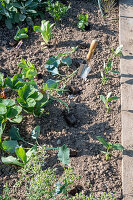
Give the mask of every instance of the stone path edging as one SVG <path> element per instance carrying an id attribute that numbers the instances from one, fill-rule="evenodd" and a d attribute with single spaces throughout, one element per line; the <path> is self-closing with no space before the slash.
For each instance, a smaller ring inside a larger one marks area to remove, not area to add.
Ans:
<path id="1" fill-rule="evenodd" d="M 120 7 L 119 14 L 119 28 L 120 40 L 120 44 L 123 44 L 123 55 L 121 59 L 120 60 L 121 82 L 121 110 L 122 132 L 122 143 L 126 150 L 123 151 L 122 166 L 122 182 L 123 196 L 123 200 L 133 200 L 133 0 L 119 0 L 119 9 Z"/>

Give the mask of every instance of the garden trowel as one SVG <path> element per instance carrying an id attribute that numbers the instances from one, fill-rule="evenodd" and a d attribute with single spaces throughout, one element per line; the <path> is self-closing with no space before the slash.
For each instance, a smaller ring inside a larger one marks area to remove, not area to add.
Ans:
<path id="1" fill-rule="evenodd" d="M 91 43 L 89 51 L 87 55 L 87 63 L 85 64 L 81 64 L 81 65 L 78 71 L 78 76 L 79 76 L 84 79 L 86 80 L 86 79 L 88 75 L 91 70 L 91 66 L 89 66 L 89 62 L 97 45 L 98 43 L 98 41 L 97 40 L 93 40 Z"/>

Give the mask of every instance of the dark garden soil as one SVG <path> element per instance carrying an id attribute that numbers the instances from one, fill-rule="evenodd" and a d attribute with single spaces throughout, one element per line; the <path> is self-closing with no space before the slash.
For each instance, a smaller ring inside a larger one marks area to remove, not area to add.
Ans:
<path id="1" fill-rule="evenodd" d="M 68 124 L 63 113 L 64 109 L 63 105 L 55 102 L 48 105 L 43 116 L 39 118 L 36 118 L 31 115 L 25 116 L 21 124 L 16 126 L 20 128 L 21 135 L 30 142 L 31 138 L 31 132 L 36 125 L 41 125 L 41 135 L 39 139 L 39 144 L 48 146 L 59 147 L 65 144 L 73 151 L 71 157 L 71 165 L 76 173 L 76 174 L 81 176 L 80 182 L 75 183 L 83 187 L 83 193 L 88 194 L 92 190 L 97 197 L 102 192 L 114 192 L 117 199 L 122 199 L 121 166 L 121 162 L 122 154 L 118 151 L 112 151 L 112 155 L 109 161 L 105 161 L 105 156 L 99 151 L 104 149 L 101 144 L 97 141 L 96 136 L 101 136 L 113 143 L 121 143 L 121 134 L 120 99 L 111 103 L 111 111 L 108 115 L 105 111 L 104 106 L 100 99 L 101 94 L 107 95 L 107 93 L 112 91 L 113 96 L 120 96 L 120 80 L 117 74 L 113 77 L 111 75 L 109 83 L 102 87 L 100 73 L 103 68 L 104 61 L 107 62 L 107 58 L 111 55 L 112 48 L 116 48 L 119 44 L 118 37 L 119 34 L 118 29 L 119 24 L 118 11 L 118 7 L 116 7 L 103 19 L 95 4 L 90 1 L 80 0 L 71 0 L 71 8 L 68 12 L 67 16 L 62 20 L 62 22 L 55 26 L 53 31 L 54 37 L 51 42 L 51 46 L 43 50 L 41 44 L 42 40 L 41 34 L 33 32 L 31 27 L 29 33 L 29 38 L 24 40 L 22 46 L 18 49 L 11 45 L 12 41 L 17 29 L 15 26 L 13 30 L 8 30 L 2 25 L 0 29 L 0 71 L 7 75 L 12 76 L 17 73 L 21 73 L 17 65 L 21 58 L 30 60 L 36 67 L 41 76 L 39 82 L 45 81 L 52 77 L 43 66 L 50 56 L 56 55 L 60 52 L 62 53 L 71 50 L 71 47 L 78 45 L 78 50 L 72 54 L 73 63 L 68 72 L 71 73 L 79 67 L 80 61 L 84 61 L 88 52 L 91 41 L 94 39 L 98 40 L 98 45 L 95 51 L 93 58 L 90 63 L 92 70 L 86 81 L 85 81 L 75 76 L 67 85 L 79 90 L 72 94 L 66 93 L 60 98 L 63 100 L 69 105 L 71 114 L 72 114 L 75 121 L 74 125 Z M 9 182 L 9 186 L 12 187 L 17 180 L 17 167 L 11 166 L 5 166 L 0 160 L 0 194 L 2 194 L 3 186 L 7 180 Z M 77 28 L 78 16 L 82 13 L 84 14 L 89 13 L 89 20 L 90 30 L 83 32 Z M 54 166 L 58 165 L 57 157 L 55 157 L 51 152 L 51 162 Z M 119 70 L 119 59 L 114 60 L 114 70 Z M 46 12 L 45 19 L 53 23 L 53 20 Z M 35 25 L 40 25 L 40 19 L 35 19 Z M 24 199 L 21 192 L 21 197 L 17 196 L 17 199 Z M 9 98 L 9 93 L 7 92 L 5 97 Z M 1 150 L 0 157 L 4 154 Z"/>

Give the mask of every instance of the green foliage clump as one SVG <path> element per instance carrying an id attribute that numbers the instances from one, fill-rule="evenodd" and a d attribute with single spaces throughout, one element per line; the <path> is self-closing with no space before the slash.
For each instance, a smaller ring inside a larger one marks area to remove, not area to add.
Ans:
<path id="1" fill-rule="evenodd" d="M 41 22 L 41 26 L 34 26 L 33 29 L 35 32 L 40 32 L 42 36 L 45 43 L 48 44 L 50 39 L 53 37 L 52 30 L 52 26 L 53 28 L 54 24 L 50 24 L 49 21 L 43 20 Z"/>
<path id="2" fill-rule="evenodd" d="M 112 144 L 108 142 L 103 138 L 101 136 L 97 136 L 97 138 L 102 144 L 106 149 L 107 151 L 106 152 L 104 151 L 100 151 L 106 155 L 106 160 L 110 160 L 109 159 L 111 155 L 111 153 L 109 151 L 111 149 L 120 150 L 120 151 L 124 150 L 124 147 L 120 144 Z"/>
<path id="3" fill-rule="evenodd" d="M 19 26 L 16 34 L 14 37 L 14 40 L 18 40 L 16 41 L 26 38 L 28 38 L 27 31 L 28 33 L 28 28 L 24 28 L 20 29 Z"/>
<path id="4" fill-rule="evenodd" d="M 27 21 L 27 23 L 32 24 L 34 24 L 33 23 L 32 19 L 39 15 L 42 15 L 42 12 L 36 10 L 44 4 L 41 1 L 37 0 L 23 0 L 19 1 L 15 0 L 0 0 L 0 20 L 4 20 L 6 25 L 8 29 L 10 29 L 12 28 L 12 24 L 16 24 L 15 23 L 19 24 L 24 21 Z"/>
<path id="5" fill-rule="evenodd" d="M 79 21 L 77 25 L 79 29 L 81 29 L 83 32 L 85 30 L 85 26 L 88 26 L 88 14 L 85 15 L 81 14 L 79 16 Z"/>
<path id="6" fill-rule="evenodd" d="M 54 4 L 53 0 L 48 0 L 47 3 L 46 11 L 48 11 L 51 17 L 53 17 L 55 22 L 58 23 L 64 16 L 71 7 L 70 4 L 67 6 L 66 6 L 58 1 L 57 0 Z"/>
<path id="7" fill-rule="evenodd" d="M 113 49 L 112 56 L 108 58 L 107 66 L 104 62 L 104 72 L 101 72 L 101 74 L 102 84 L 105 85 L 109 79 L 108 77 L 109 73 L 119 73 L 119 71 L 113 70 L 112 71 L 113 65 L 113 58 L 116 57 L 120 57 L 122 55 L 122 51 L 123 45 L 121 45 L 117 47 L 116 50 L 114 50 Z"/>
<path id="8" fill-rule="evenodd" d="M 105 108 L 108 114 L 110 112 L 110 108 L 108 104 L 108 102 L 109 102 L 119 99 L 120 97 L 115 96 L 111 97 L 112 92 L 109 92 L 107 95 L 107 97 L 103 96 L 105 95 L 100 95 L 100 98 L 103 103 L 104 103 L 105 107 Z"/>

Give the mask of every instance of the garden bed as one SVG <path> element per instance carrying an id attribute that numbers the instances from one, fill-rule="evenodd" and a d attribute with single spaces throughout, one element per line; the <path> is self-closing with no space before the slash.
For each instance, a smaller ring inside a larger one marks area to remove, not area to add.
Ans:
<path id="1" fill-rule="evenodd" d="M 88 196 L 92 190 L 95 196 L 99 196 L 103 192 L 110 192 L 115 194 L 116 199 L 122 199 L 121 164 L 121 152 L 113 150 L 111 159 L 107 161 L 105 159 L 105 155 L 100 152 L 103 148 L 96 138 L 98 136 L 102 136 L 112 143 L 121 143 L 121 135 L 120 100 L 113 101 L 110 105 L 111 109 L 110 113 L 106 113 L 103 102 L 100 99 L 100 95 L 106 95 L 112 91 L 112 95 L 120 97 L 120 80 L 118 75 L 111 76 L 107 84 L 103 86 L 101 82 L 101 77 L 100 73 L 103 69 L 104 61 L 106 62 L 112 53 L 112 48 L 114 49 L 119 45 L 118 36 L 119 35 L 118 28 L 119 24 L 118 11 L 118 7 L 115 7 L 105 18 L 101 17 L 101 13 L 97 10 L 97 5 L 90 1 L 81 1 L 71 0 L 71 8 L 63 20 L 53 28 L 53 35 L 54 35 L 49 48 L 43 49 L 41 45 L 42 38 L 40 34 L 34 32 L 30 27 L 29 38 L 24 40 L 22 46 L 18 49 L 10 45 L 12 41 L 17 29 L 15 28 L 9 31 L 4 25 L 0 28 L 0 71 L 4 73 L 5 76 L 10 76 L 21 72 L 17 65 L 21 58 L 32 61 L 30 62 L 35 65 L 38 71 L 43 76 L 37 81 L 40 83 L 54 77 L 52 77 L 47 71 L 44 66 L 49 57 L 71 50 L 71 47 L 78 46 L 78 50 L 71 55 L 73 62 L 68 72 L 71 73 L 79 67 L 80 62 L 86 60 L 86 56 L 88 52 L 91 41 L 95 39 L 98 41 L 98 45 L 90 63 L 92 70 L 86 81 L 76 76 L 68 83 L 68 86 L 77 88 L 81 91 L 74 95 L 67 92 L 60 97 L 63 100 L 69 105 L 70 111 L 74 116 L 76 120 L 75 124 L 70 126 L 66 121 L 64 117 L 64 105 L 55 102 L 48 105 L 42 117 L 36 118 L 31 115 L 26 115 L 20 125 L 17 125 L 20 129 L 21 136 L 30 142 L 31 132 L 36 125 L 40 125 L 41 129 L 41 134 L 39 138 L 39 143 L 48 147 L 59 147 L 65 144 L 73 151 L 74 149 L 74 155 L 71 156 L 70 163 L 76 174 L 81 176 L 81 179 L 74 184 L 82 186 L 82 192 Z M 0 194 L 2 194 L 4 184 L 7 180 L 11 189 L 18 178 L 17 167 L 11 166 L 5 166 L 1 161 L 0 166 Z M 78 17 L 81 13 L 85 14 L 88 13 L 89 19 L 90 30 L 84 32 L 77 28 Z M 51 150 L 50 155 L 50 165 L 57 167 L 58 163 L 55 152 Z M 115 70 L 119 70 L 119 59 L 115 58 L 113 69 Z M 20 190 L 16 197 L 18 199 L 25 199 L 23 191 Z M 45 12 L 45 19 L 51 21 L 49 22 L 54 23 L 53 19 Z M 39 18 L 34 20 L 35 25 L 40 25 L 41 21 Z M 5 155 L 5 153 L 1 150 L 0 155 Z M 63 68 L 64 72 L 67 69 Z M 7 98 L 9 95 L 7 92 Z"/>

